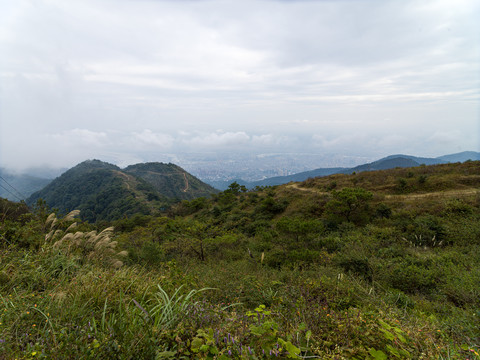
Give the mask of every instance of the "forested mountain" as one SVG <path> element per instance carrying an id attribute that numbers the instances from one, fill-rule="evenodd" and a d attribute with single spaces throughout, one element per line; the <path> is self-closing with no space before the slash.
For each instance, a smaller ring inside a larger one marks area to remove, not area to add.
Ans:
<path id="1" fill-rule="evenodd" d="M 178 167 L 173 168 L 178 173 L 173 177 L 172 165 L 158 164 L 130 166 L 128 170 L 123 171 L 117 166 L 97 160 L 89 160 L 77 165 L 54 180 L 43 189 L 35 193 L 26 202 L 31 205 L 39 199 L 43 199 L 48 206 L 59 209 L 63 213 L 76 209 L 81 210 L 82 219 L 90 221 L 105 220 L 112 220 L 135 214 L 154 214 L 182 198 L 176 194 L 182 194 L 184 198 L 192 199 L 199 194 L 210 194 L 206 189 L 211 189 L 210 193 L 215 193 L 214 189 L 205 184 L 203 189 L 199 181 Z M 169 177 L 169 181 L 156 180 L 157 177 Z M 190 188 L 190 178 L 195 187 Z"/>
<path id="2" fill-rule="evenodd" d="M 143 163 L 129 166 L 123 170 L 124 172 L 141 178 L 151 185 L 157 191 L 161 194 L 169 198 L 185 200 L 189 200 L 197 197 L 208 196 L 217 192 L 217 190 L 190 174 L 180 167 L 174 164 L 168 164 L 154 162 L 150 163 Z"/>

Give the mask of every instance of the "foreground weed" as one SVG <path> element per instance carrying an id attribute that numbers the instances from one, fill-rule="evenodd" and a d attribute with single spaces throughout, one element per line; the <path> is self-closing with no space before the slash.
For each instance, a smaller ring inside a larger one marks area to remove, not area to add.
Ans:
<path id="1" fill-rule="evenodd" d="M 158 284 L 157 286 L 158 290 L 155 295 L 155 300 L 156 304 L 151 308 L 150 314 L 154 324 L 155 328 L 162 329 L 170 329 L 175 327 L 180 321 L 183 316 L 187 316 L 190 310 L 197 303 L 192 300 L 196 295 L 207 290 L 214 290 L 211 288 L 205 288 L 198 290 L 192 290 L 187 294 L 181 294 L 181 290 L 183 285 L 177 288 L 173 294 L 170 297 L 165 290 Z"/>

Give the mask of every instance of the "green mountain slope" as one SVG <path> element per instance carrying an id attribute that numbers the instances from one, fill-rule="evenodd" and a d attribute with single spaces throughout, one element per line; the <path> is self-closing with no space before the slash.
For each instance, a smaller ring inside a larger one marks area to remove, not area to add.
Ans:
<path id="1" fill-rule="evenodd" d="M 152 163 L 145 163 L 128 166 L 123 172 L 139 177 L 144 180 L 152 186 L 155 190 L 169 198 L 185 200 L 189 200 L 200 197 L 207 197 L 218 191 L 212 187 L 204 183 L 178 166 L 170 163 L 168 164 L 154 162 Z"/>
<path id="2" fill-rule="evenodd" d="M 149 202 L 164 200 L 152 187 L 140 179 L 128 175 L 121 172 L 120 168 L 113 165 L 96 160 L 84 162 L 69 170 L 53 181 L 43 189 L 35 193 L 26 202 L 33 205 L 38 199 L 44 199 L 48 206 L 56 208 L 65 213 L 74 209 L 81 210 L 83 219 L 90 221 L 117 219 L 125 215 L 132 215 L 136 213 L 151 214 L 154 206 Z"/>
<path id="3" fill-rule="evenodd" d="M 82 218 L 88 221 L 113 220 L 139 213 L 144 214 L 156 214 L 176 201 L 184 199 L 190 200 L 202 196 L 209 196 L 217 191 L 213 188 L 203 183 L 176 165 L 156 163 L 133 165 L 124 170 L 116 166 L 97 160 L 90 160 L 81 163 L 69 170 L 53 181 L 43 189 L 33 194 L 26 202 L 31 205 L 43 198 L 49 207 L 58 208 L 63 214 L 77 208 L 81 210 Z"/>

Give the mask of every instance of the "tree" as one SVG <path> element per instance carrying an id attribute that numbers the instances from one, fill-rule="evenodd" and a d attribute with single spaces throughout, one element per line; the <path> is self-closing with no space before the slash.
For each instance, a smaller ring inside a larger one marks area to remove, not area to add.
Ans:
<path id="1" fill-rule="evenodd" d="M 328 202 L 325 207 L 325 215 L 332 221 L 337 224 L 343 222 L 362 223 L 368 215 L 368 210 L 369 208 L 368 203 L 373 197 L 373 193 L 361 188 L 345 188 L 340 191 L 333 193 L 333 199 Z"/>
<path id="2" fill-rule="evenodd" d="M 295 217 L 283 217 L 277 222 L 275 227 L 278 232 L 286 235 L 293 238 L 297 244 L 301 239 L 305 239 L 311 234 L 317 234 L 324 231 L 323 223 L 321 221 L 313 219 L 306 220 L 301 218 Z"/>
<path id="3" fill-rule="evenodd" d="M 241 192 L 244 193 L 248 191 L 248 189 L 243 185 L 238 184 L 236 181 L 232 183 L 231 183 L 228 188 L 225 192 L 231 193 L 235 195 L 237 195 Z"/>

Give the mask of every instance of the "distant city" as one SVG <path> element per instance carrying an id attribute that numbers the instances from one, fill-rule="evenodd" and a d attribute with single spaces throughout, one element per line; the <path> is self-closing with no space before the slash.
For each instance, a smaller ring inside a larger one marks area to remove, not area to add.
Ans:
<path id="1" fill-rule="evenodd" d="M 319 168 L 340 167 L 352 167 L 375 160 L 376 158 L 330 154 L 294 153 L 247 154 L 226 154 L 206 153 L 190 154 L 165 155 L 161 155 L 163 159 L 165 156 L 169 160 L 156 160 L 175 163 L 202 180 L 207 182 L 216 181 L 226 181 L 236 179 L 242 179 L 246 181 L 255 181 L 277 176 L 285 176 L 294 174 Z"/>

